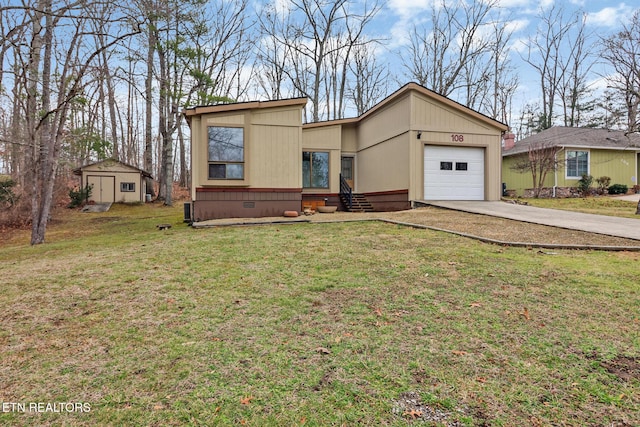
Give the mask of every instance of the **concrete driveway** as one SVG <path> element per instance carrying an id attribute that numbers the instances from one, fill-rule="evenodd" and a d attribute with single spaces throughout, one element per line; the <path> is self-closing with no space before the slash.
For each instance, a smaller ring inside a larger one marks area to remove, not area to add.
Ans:
<path id="1" fill-rule="evenodd" d="M 520 221 L 569 229 L 589 232 L 631 239 L 640 240 L 640 214 L 638 219 L 623 218 L 566 211 L 513 204 L 501 201 L 424 201 L 425 204 L 454 210 L 499 217 Z"/>

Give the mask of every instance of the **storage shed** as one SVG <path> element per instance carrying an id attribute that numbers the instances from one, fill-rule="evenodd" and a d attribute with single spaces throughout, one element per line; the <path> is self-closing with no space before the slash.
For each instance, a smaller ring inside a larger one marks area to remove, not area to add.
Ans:
<path id="1" fill-rule="evenodd" d="M 81 183 L 81 187 L 92 186 L 92 190 L 89 200 L 98 203 L 122 203 L 145 202 L 146 186 L 145 178 L 152 178 L 148 172 L 114 159 L 108 159 L 103 161 L 92 163 L 81 167 L 74 170 L 74 174 L 80 176 Z"/>

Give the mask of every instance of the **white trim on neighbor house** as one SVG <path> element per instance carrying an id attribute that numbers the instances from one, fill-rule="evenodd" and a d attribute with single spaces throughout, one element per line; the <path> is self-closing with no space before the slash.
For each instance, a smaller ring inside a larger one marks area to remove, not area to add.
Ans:
<path id="1" fill-rule="evenodd" d="M 566 147 L 565 145 L 564 149 L 565 153 L 564 157 L 564 161 L 565 179 L 568 180 L 573 180 L 577 181 L 582 178 L 582 174 L 577 176 L 573 176 L 568 175 L 568 169 L 569 169 L 567 165 L 568 161 L 568 152 L 587 152 L 587 170 L 586 175 L 590 175 L 591 167 L 591 151 L 588 149 L 579 148 L 581 149 L 576 149 L 573 147 Z M 577 170 L 577 164 L 576 167 Z"/>

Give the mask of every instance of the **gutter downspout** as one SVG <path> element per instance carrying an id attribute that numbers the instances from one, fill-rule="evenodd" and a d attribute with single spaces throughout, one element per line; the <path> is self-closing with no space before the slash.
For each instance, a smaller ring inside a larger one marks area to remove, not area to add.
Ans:
<path id="1" fill-rule="evenodd" d="M 554 163 L 556 166 L 554 169 L 554 179 L 553 194 L 553 198 L 556 198 L 556 192 L 558 184 L 558 178 L 557 171 L 558 173 L 557 160 L 557 154 L 565 149 L 563 145 L 558 152 L 554 153 Z"/>

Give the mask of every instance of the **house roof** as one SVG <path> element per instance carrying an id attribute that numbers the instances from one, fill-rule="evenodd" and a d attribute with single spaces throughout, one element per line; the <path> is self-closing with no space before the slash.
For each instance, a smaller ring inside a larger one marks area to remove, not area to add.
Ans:
<path id="1" fill-rule="evenodd" d="M 185 109 L 183 113 L 190 124 L 192 115 L 193 116 L 210 113 L 214 113 L 230 111 L 238 111 L 254 109 L 258 109 L 299 105 L 301 108 L 305 106 L 307 102 L 306 96 L 301 98 L 296 98 L 267 101 L 255 101 L 221 104 L 202 106 L 198 106 L 191 108 Z"/>
<path id="2" fill-rule="evenodd" d="M 442 103 L 467 115 L 472 116 L 481 121 L 504 131 L 508 130 L 508 125 L 500 122 L 448 98 L 422 86 L 414 82 L 410 82 L 402 87 L 392 94 L 358 117 L 352 118 L 310 123 L 304 125 L 304 128 L 310 128 L 355 123 L 359 122 L 376 113 L 376 112 L 412 91 L 415 91 L 427 97 Z"/>
<path id="3" fill-rule="evenodd" d="M 440 102 L 465 114 L 472 116 L 481 121 L 504 131 L 508 129 L 507 125 L 500 122 L 422 86 L 414 82 L 405 85 L 392 94 L 358 117 L 332 120 L 319 122 L 308 123 L 303 125 L 304 128 L 308 128 L 357 123 L 372 115 L 389 104 L 404 96 L 411 91 L 415 91 L 427 97 Z M 257 101 L 222 104 L 203 106 L 198 106 L 184 110 L 184 114 L 188 122 L 191 123 L 191 117 L 202 114 L 245 110 L 299 105 L 300 107 L 304 107 L 308 100 L 305 96 L 301 98 L 296 98 L 268 101 Z"/>
<path id="4" fill-rule="evenodd" d="M 83 169 L 93 166 L 99 165 L 105 163 L 116 163 L 128 168 L 135 170 L 141 173 L 143 176 L 151 178 L 152 176 L 151 174 L 143 170 L 136 167 L 120 161 L 116 159 L 108 159 L 104 160 L 86 164 L 73 170 L 74 175 L 81 175 Z"/>
<path id="5" fill-rule="evenodd" d="M 640 134 L 636 133 L 626 134 L 622 131 L 604 129 L 556 126 L 545 130 L 537 134 L 525 138 L 517 142 L 513 148 L 503 151 L 503 157 L 524 153 L 529 151 L 531 147 L 541 146 L 554 147 L 583 148 L 600 149 L 640 151 Z"/>

